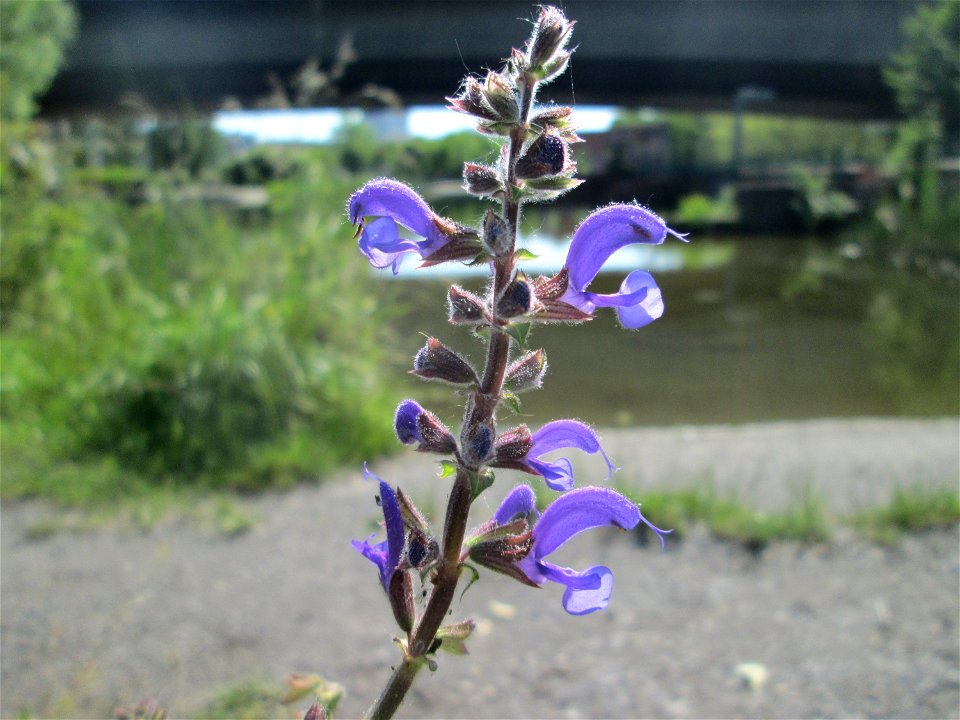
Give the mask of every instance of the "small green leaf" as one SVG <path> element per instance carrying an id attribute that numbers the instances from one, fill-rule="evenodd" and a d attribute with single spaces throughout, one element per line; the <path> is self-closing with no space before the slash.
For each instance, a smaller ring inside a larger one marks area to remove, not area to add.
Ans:
<path id="1" fill-rule="evenodd" d="M 472 576 L 470 580 L 461 592 L 460 600 L 462 601 L 463 596 L 468 589 L 478 580 L 480 576 L 478 570 L 471 565 L 464 563 L 461 567 L 461 573 L 465 570 L 469 571 Z"/>
<path id="2" fill-rule="evenodd" d="M 520 248 L 515 251 L 515 260 L 520 261 L 533 260 L 540 256 L 525 248 Z"/>
<path id="3" fill-rule="evenodd" d="M 516 341 L 520 349 L 526 348 L 526 340 L 530 332 L 531 324 L 529 323 L 512 323 L 504 328 L 507 333 Z"/>
<path id="4" fill-rule="evenodd" d="M 471 484 L 471 502 L 473 502 L 481 493 L 492 485 L 496 477 L 491 469 L 486 468 L 479 472 L 469 472 L 469 476 Z"/>
<path id="5" fill-rule="evenodd" d="M 439 463 L 441 467 L 439 476 L 441 479 L 451 477 L 456 474 L 457 466 L 455 462 L 448 460 L 444 460 Z"/>
<path id="6" fill-rule="evenodd" d="M 466 639 L 472 634 L 476 627 L 475 622 L 469 619 L 454 624 L 442 626 L 438 631 L 436 636 L 441 642 L 439 649 L 454 655 L 466 655 L 468 652 L 465 643 Z"/>
<path id="7" fill-rule="evenodd" d="M 502 393 L 502 397 L 508 404 L 513 412 L 518 415 L 521 414 L 521 402 L 518 396 L 512 392 L 506 391 Z"/>

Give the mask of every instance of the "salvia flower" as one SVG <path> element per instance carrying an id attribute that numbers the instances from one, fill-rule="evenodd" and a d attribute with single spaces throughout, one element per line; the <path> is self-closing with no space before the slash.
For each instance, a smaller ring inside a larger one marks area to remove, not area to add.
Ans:
<path id="1" fill-rule="evenodd" d="M 364 463 L 364 478 L 378 481 L 380 491 L 378 496 L 380 505 L 383 512 L 387 538 L 383 541 L 374 545 L 370 545 L 371 536 L 364 541 L 352 541 L 352 546 L 377 566 L 381 583 L 386 593 L 396 620 L 400 627 L 408 633 L 412 628 L 414 612 L 412 580 L 406 570 L 410 565 L 408 559 L 410 545 L 406 544 L 406 534 L 400 502 L 397 494 L 389 484 L 372 474 Z"/>
<path id="2" fill-rule="evenodd" d="M 568 492 L 558 497 L 535 522 L 521 557 L 513 560 L 513 571 L 519 570 L 524 575 L 523 583 L 542 586 L 547 580 L 566 586 L 562 601 L 566 611 L 576 616 L 607 608 L 613 587 L 613 572 L 605 566 L 595 566 L 579 571 L 554 564 L 545 559 L 574 537 L 585 530 L 609 526 L 629 530 L 642 521 L 657 534 L 663 545 L 663 535 L 668 534 L 648 521 L 633 502 L 615 491 L 597 487 L 585 487 Z M 488 536 L 495 536 L 497 527 L 512 531 L 515 523 L 518 530 L 523 530 L 524 524 L 517 521 L 536 517 L 535 496 L 528 486 L 518 486 L 503 501 L 493 517 L 494 528 L 484 527 Z M 524 532 L 506 536 L 516 542 L 504 545 L 507 551 L 526 537 Z M 505 570 L 491 564 L 486 566 L 501 572 Z"/>
<path id="3" fill-rule="evenodd" d="M 351 196 L 348 206 L 349 220 L 360 229 L 359 248 L 373 267 L 380 268 L 391 267 L 394 274 L 398 274 L 404 255 L 416 254 L 428 264 L 452 260 L 475 258 L 482 247 L 476 233 L 434 213 L 422 197 L 407 185 L 389 178 L 378 178 L 368 182 Z M 401 237 L 399 225 L 419 235 L 421 239 Z M 377 217 L 372 222 L 366 222 L 367 217 Z"/>
<path id="4" fill-rule="evenodd" d="M 607 465 L 610 475 L 617 469 L 603 450 L 594 431 L 584 423 L 575 420 L 565 419 L 548 423 L 529 436 L 529 447 L 525 456 L 514 462 L 509 462 L 503 466 L 521 468 L 530 473 L 541 476 L 550 488 L 560 491 L 570 490 L 574 484 L 571 460 L 564 457 L 554 461 L 543 460 L 542 456 L 559 449 L 574 448 L 589 454 L 600 453 Z M 512 444 L 504 443 L 503 448 L 505 453 L 523 440 L 522 436 L 512 437 Z"/>
<path id="5" fill-rule="evenodd" d="M 399 502 L 396 493 L 391 486 L 371 473 L 365 463 L 363 469 L 365 479 L 378 481 L 380 505 L 382 509 L 387 536 L 386 539 L 374 545 L 369 544 L 375 534 L 363 541 L 352 541 L 352 546 L 377 566 L 381 583 L 385 591 L 389 592 L 390 581 L 393 574 L 398 568 L 404 548 L 405 538 L 404 526 Z"/>
<path id="6" fill-rule="evenodd" d="M 456 442 L 449 430 L 434 414 L 426 410 L 414 400 L 408 399 L 400 403 L 395 414 L 394 428 L 398 438 L 403 444 L 410 445 L 417 444 L 417 449 L 424 452 L 432 452 L 447 454 L 455 452 L 456 448 Z"/>
<path id="7" fill-rule="evenodd" d="M 669 234 L 684 241 L 685 237 L 668 228 L 661 218 L 647 209 L 635 204 L 616 204 L 601 209 L 588 216 L 575 232 L 568 252 L 565 268 L 570 276 L 568 286 L 560 301 L 591 315 L 596 307 L 615 307 L 620 322 L 628 329 L 637 329 L 648 324 L 662 315 L 664 307 L 660 290 L 652 276 L 643 270 L 635 270 L 626 277 L 617 293 L 606 295 L 589 292 L 587 288 L 602 268 L 604 264 L 617 250 L 632 244 L 661 244 Z"/>

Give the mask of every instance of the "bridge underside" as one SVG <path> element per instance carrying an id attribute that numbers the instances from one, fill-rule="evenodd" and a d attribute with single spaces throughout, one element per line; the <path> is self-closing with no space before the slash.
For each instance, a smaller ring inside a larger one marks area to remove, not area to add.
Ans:
<path id="1" fill-rule="evenodd" d="M 417 0 L 396 3 L 377 0 L 310 0 L 209 2 L 204 0 L 78 0 L 82 29 L 65 68 L 41 104 L 46 115 L 116 111 L 120 97 L 133 92 L 157 110 L 216 109 L 226 102 L 254 107 L 314 57 L 321 72 L 335 67 L 338 46 L 349 37 L 356 55 L 340 78 L 318 97 L 327 105 L 371 103 L 365 88 L 371 84 L 392 91 L 404 104 L 437 103 L 454 92 L 466 71 L 481 73 L 524 39 L 533 5 L 512 0 L 487 3 Z M 883 118 L 895 116 L 895 99 L 883 81 L 882 68 L 900 44 L 900 22 L 917 4 L 906 0 L 727 0 L 723 3 L 704 0 L 569 0 L 563 5 L 578 22 L 574 35 L 579 46 L 570 73 L 544 90 L 542 98 L 565 102 L 698 109 L 729 109 L 738 90 L 749 85 L 773 91 L 774 100 L 756 106 L 757 110 L 838 117 Z"/>

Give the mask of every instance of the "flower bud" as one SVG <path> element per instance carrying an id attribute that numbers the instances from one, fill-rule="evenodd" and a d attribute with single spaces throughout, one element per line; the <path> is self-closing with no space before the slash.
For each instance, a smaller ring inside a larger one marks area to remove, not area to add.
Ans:
<path id="1" fill-rule="evenodd" d="M 516 123 L 519 119 L 519 108 L 513 86 L 505 76 L 499 73 L 490 71 L 487 75 L 483 90 L 483 97 L 489 107 L 493 109 L 499 121 L 507 123 Z"/>
<path id="2" fill-rule="evenodd" d="M 456 285 L 452 285 L 448 291 L 448 319 L 451 324 L 478 324 L 489 320 L 483 300 L 474 294 Z"/>
<path id="3" fill-rule="evenodd" d="M 484 87 L 476 78 L 466 77 L 463 90 L 459 96 L 446 98 L 450 104 L 450 109 L 480 118 L 493 121 L 499 120 L 499 115 L 484 101 Z"/>
<path id="4" fill-rule="evenodd" d="M 479 383 L 476 373 L 466 360 L 435 338 L 431 337 L 415 356 L 413 374 L 426 379 L 435 379 L 457 384 Z"/>
<path id="5" fill-rule="evenodd" d="M 315 701 L 308 709 L 303 718 L 303 720 L 327 720 L 328 716 L 325 708 L 319 701 Z"/>
<path id="6" fill-rule="evenodd" d="M 513 237 L 508 224 L 502 217 L 489 208 L 484 215 L 483 224 L 483 241 L 485 246 L 493 256 L 502 256 L 510 253 L 513 245 Z"/>
<path id="7" fill-rule="evenodd" d="M 531 319 L 542 322 L 556 321 L 571 322 L 581 322 L 592 319 L 592 315 L 583 311 L 576 307 L 560 300 L 568 288 L 569 284 L 569 271 L 564 267 L 560 272 L 549 278 L 541 276 L 535 279 L 532 283 L 539 305 Z"/>
<path id="8" fill-rule="evenodd" d="M 542 348 L 528 353 L 517 359 L 507 368 L 504 385 L 506 389 L 515 393 L 540 388 L 547 369 L 546 357 Z"/>
<path id="9" fill-rule="evenodd" d="M 497 302 L 496 307 L 497 315 L 502 318 L 512 318 L 521 316 L 530 312 L 534 302 L 534 295 L 529 283 L 524 278 L 517 278 L 506 287 Z"/>
<path id="10" fill-rule="evenodd" d="M 461 456 L 467 468 L 478 468 L 491 458 L 494 444 L 495 430 L 492 421 L 488 420 L 483 422 L 472 422 L 468 420 L 465 424 L 461 436 Z"/>
<path id="11" fill-rule="evenodd" d="M 486 537 L 479 537 L 469 543 L 468 553 L 471 560 L 489 569 L 509 576 L 526 585 L 537 586 L 516 564 L 528 556 L 533 546 L 532 532 L 527 521 L 521 518 L 503 526 L 495 526 L 486 533 Z"/>
<path id="12" fill-rule="evenodd" d="M 530 118 L 530 126 L 540 132 L 550 129 L 557 131 L 568 143 L 582 142 L 583 138 L 577 135 L 574 125 L 570 118 L 574 109 L 567 105 L 554 105 L 537 111 Z"/>
<path id="13" fill-rule="evenodd" d="M 536 74 L 542 82 L 548 81 L 563 73 L 567 65 L 572 53 L 564 50 L 559 52 L 548 62 L 543 65 L 541 71 Z"/>
<path id="14" fill-rule="evenodd" d="M 535 72 L 543 66 L 551 62 L 568 41 L 574 22 L 568 21 L 560 10 L 551 6 L 542 7 L 529 42 L 527 56 L 531 69 Z"/>
<path id="15" fill-rule="evenodd" d="M 477 163 L 467 162 L 464 166 L 464 187 L 469 193 L 481 197 L 487 197 L 503 191 L 503 186 L 499 174 L 495 168 Z"/>
<path id="16" fill-rule="evenodd" d="M 535 179 L 570 172 L 572 164 L 569 157 L 568 145 L 558 134 L 547 133 L 538 137 L 518 160 L 516 164 L 516 176 L 521 179 Z"/>
<path id="17" fill-rule="evenodd" d="M 495 464 L 502 466 L 511 466 L 525 458 L 532 447 L 533 441 L 528 426 L 524 424 L 500 434 L 495 443 Z"/>
<path id="18" fill-rule="evenodd" d="M 418 443 L 417 451 L 446 454 L 453 453 L 456 449 L 456 441 L 450 432 L 436 416 L 425 410 L 417 402 L 407 399 L 398 406 L 395 417 L 395 432 L 402 443 L 409 445 Z"/>

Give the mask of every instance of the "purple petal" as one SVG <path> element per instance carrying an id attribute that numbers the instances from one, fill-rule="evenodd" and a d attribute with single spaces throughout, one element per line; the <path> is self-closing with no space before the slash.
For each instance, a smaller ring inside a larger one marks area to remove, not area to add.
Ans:
<path id="1" fill-rule="evenodd" d="M 527 464 L 554 483 L 550 485 L 556 489 L 568 489 L 572 484 L 572 472 L 569 461 L 564 459 L 565 464 L 540 460 L 541 456 L 555 450 L 563 448 L 575 448 L 589 454 L 601 453 L 607 465 L 610 474 L 617 469 L 611 462 L 603 450 L 595 433 L 590 427 L 579 421 L 566 419 L 547 423 L 531 436 L 533 444 L 527 455 Z"/>
<path id="2" fill-rule="evenodd" d="M 617 204 L 600 209 L 587 217 L 575 232 L 568 252 L 566 265 L 570 273 L 570 284 L 576 291 L 583 292 L 611 255 L 622 247 L 635 243 L 658 244 L 663 242 L 668 232 L 677 235 L 669 230 L 663 220 L 652 212 L 638 205 Z"/>
<path id="3" fill-rule="evenodd" d="M 396 493 L 386 482 L 380 481 L 380 490 L 381 504 L 383 510 L 387 534 L 387 570 L 384 586 L 387 590 L 390 575 L 399 563 L 405 540 L 405 535 L 401 511 Z"/>
<path id="4" fill-rule="evenodd" d="M 663 315 L 664 307 L 661 291 L 652 276 L 643 270 L 635 270 L 628 275 L 621 285 L 620 292 L 612 295 L 600 295 L 592 293 L 583 293 L 583 297 L 597 306 L 615 307 L 620 323 L 628 329 L 638 329 L 652 322 Z"/>
<path id="5" fill-rule="evenodd" d="M 528 485 L 522 484 L 515 487 L 502 502 L 493 517 L 495 523 L 499 525 L 507 524 L 517 516 L 526 516 L 531 513 L 537 513 L 535 493 Z"/>
<path id="6" fill-rule="evenodd" d="M 527 466 L 541 476 L 551 489 L 561 492 L 571 490 L 574 486 L 572 465 L 567 458 L 560 458 L 555 461 L 545 461 L 528 457 L 525 462 Z"/>
<path id="7" fill-rule="evenodd" d="M 436 216 L 421 196 L 408 186 L 395 180 L 387 178 L 378 178 L 368 182 L 350 197 L 348 209 L 350 221 L 355 225 L 367 216 L 388 217 L 424 238 L 431 239 L 431 235 L 439 233 L 434 221 Z"/>
<path id="8" fill-rule="evenodd" d="M 437 224 L 438 217 L 421 197 L 409 186 L 388 178 L 380 178 L 368 182 L 351 196 L 348 206 L 348 215 L 353 225 L 362 224 L 363 228 L 358 244 L 361 250 L 373 266 L 379 268 L 391 267 L 396 275 L 404 254 L 415 253 L 424 258 L 450 241 Z M 400 237 L 397 223 L 423 237 L 420 241 Z M 379 219 L 364 224 L 364 217 L 376 217 Z"/>
<path id="9" fill-rule="evenodd" d="M 400 403 L 396 411 L 394 425 L 396 434 L 401 442 L 407 445 L 422 441 L 418 428 L 418 419 L 424 411 L 420 405 L 413 400 L 407 399 Z"/>
<path id="10" fill-rule="evenodd" d="M 404 255 L 408 253 L 416 253 L 422 256 L 421 250 L 427 241 L 417 241 L 399 237 L 397 225 L 391 218 L 381 217 L 366 225 L 358 242 L 358 247 L 367 258 L 371 265 L 379 269 L 391 267 L 395 276 L 397 274 Z"/>
<path id="11" fill-rule="evenodd" d="M 580 588 L 568 583 L 561 602 L 569 614 L 580 616 L 607 608 L 612 593 L 614 577 L 611 571 L 606 566 L 594 566 L 582 572 L 583 576 L 589 577 L 596 585 L 595 587 Z"/>
<path id="12" fill-rule="evenodd" d="M 583 531 L 597 527 L 608 526 L 631 529 L 641 521 L 640 511 L 633 502 L 613 490 L 597 487 L 586 487 L 573 490 L 559 496 L 543 513 L 533 531 L 534 546 L 531 554 L 539 561 L 552 553 L 573 537 Z"/>
<path id="13" fill-rule="evenodd" d="M 365 557 L 376 565 L 380 574 L 381 582 L 386 589 L 385 579 L 386 575 L 387 557 L 387 541 L 385 540 L 375 545 L 371 545 L 370 541 L 376 534 L 369 536 L 365 541 L 351 541 L 352 546 L 357 550 Z"/>
<path id="14" fill-rule="evenodd" d="M 379 481 L 380 504 L 383 511 L 387 535 L 386 540 L 373 546 L 369 542 L 373 535 L 363 541 L 352 541 L 352 546 L 378 567 L 381 583 L 386 591 L 388 590 L 390 577 L 398 565 L 405 540 L 405 536 L 401 511 L 396 493 L 387 483 L 372 473 L 364 462 L 363 470 L 365 478 Z"/>

